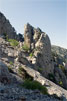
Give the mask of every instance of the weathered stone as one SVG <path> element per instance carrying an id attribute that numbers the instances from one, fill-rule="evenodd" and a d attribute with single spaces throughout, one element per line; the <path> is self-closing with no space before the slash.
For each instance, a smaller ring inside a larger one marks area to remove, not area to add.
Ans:
<path id="1" fill-rule="evenodd" d="M 36 29 L 29 24 L 27 24 L 26 26 L 25 24 L 24 33 L 24 41 L 27 46 L 31 49 L 34 50 L 34 54 L 36 58 L 36 60 L 35 65 L 36 66 L 34 66 L 37 71 L 39 67 L 42 68 L 42 74 L 47 77 L 49 73 L 53 73 L 53 69 L 54 69 L 53 63 L 51 55 L 51 46 L 50 41 L 48 35 L 47 35 L 44 33 L 38 28 Z M 34 63 L 33 61 L 35 60 L 34 58 L 32 61 L 31 59 L 32 63 Z"/>
<path id="2" fill-rule="evenodd" d="M 23 44 L 27 45 L 27 47 L 31 49 L 31 44 L 33 41 L 33 27 L 29 24 L 27 23 L 24 27 L 24 41 L 25 43 Z"/>
<path id="3" fill-rule="evenodd" d="M 35 45 L 36 49 L 38 50 L 34 52 L 34 53 L 36 57 L 36 69 L 37 67 L 42 68 L 42 71 L 43 75 L 47 77 L 47 76 L 49 73 L 53 73 L 54 68 L 52 59 L 51 54 L 51 46 L 49 38 L 45 33 L 42 33 L 39 39 Z"/>
<path id="4" fill-rule="evenodd" d="M 35 42 L 36 43 L 40 37 L 40 36 L 42 32 L 40 28 L 35 29 L 34 27 L 34 37 L 33 38 Z"/>
<path id="5" fill-rule="evenodd" d="M 29 65 L 30 64 L 28 60 L 27 60 L 24 52 L 20 51 L 18 55 L 18 61 L 22 63 L 22 64 Z"/>
<path id="6" fill-rule="evenodd" d="M 9 21 L 10 20 L 6 19 L 6 18 L 0 11 L 0 37 L 6 38 L 15 39 L 19 41 L 23 41 L 24 39 L 23 40 L 23 36 L 24 35 L 20 34 L 17 35 L 15 30 L 14 27 L 13 28 Z"/>
<path id="7" fill-rule="evenodd" d="M 0 62 L 0 82 L 5 83 L 10 83 L 11 82 L 10 75 L 9 70 L 8 72 L 8 68 L 1 60 Z"/>
<path id="8" fill-rule="evenodd" d="M 56 82 L 60 85 L 60 82 L 62 82 L 61 86 L 65 88 L 66 90 L 67 88 L 67 79 L 65 75 L 61 69 L 57 67 L 54 68 L 54 69 Z"/>

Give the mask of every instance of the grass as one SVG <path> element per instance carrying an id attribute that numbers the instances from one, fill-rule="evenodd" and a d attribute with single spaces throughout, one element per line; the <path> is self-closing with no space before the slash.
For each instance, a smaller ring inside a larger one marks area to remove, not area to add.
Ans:
<path id="1" fill-rule="evenodd" d="M 36 81 L 32 81 L 28 79 L 26 80 L 25 80 L 23 84 L 21 85 L 27 89 L 36 90 L 36 89 L 40 91 L 40 92 L 44 94 L 48 94 L 48 91 L 46 87 L 42 85 L 40 85 L 42 84 Z"/>
<path id="2" fill-rule="evenodd" d="M 59 64 L 59 68 L 64 72 L 65 72 L 65 67 L 64 66 Z"/>
<path id="3" fill-rule="evenodd" d="M 31 49 L 26 45 L 24 44 L 22 47 L 22 49 L 26 51 L 27 52 Z"/>
<path id="4" fill-rule="evenodd" d="M 60 86 L 63 86 L 63 84 L 61 80 L 59 83 Z"/>
<path id="5" fill-rule="evenodd" d="M 11 61 L 8 63 L 11 65 L 13 65 L 13 62 Z"/>
<path id="6" fill-rule="evenodd" d="M 30 53 L 29 56 L 32 57 L 34 56 L 33 53 Z"/>
<path id="7" fill-rule="evenodd" d="M 8 42 L 10 42 L 10 45 L 16 47 L 14 46 L 18 46 L 19 42 L 17 40 L 13 39 L 8 39 Z"/>

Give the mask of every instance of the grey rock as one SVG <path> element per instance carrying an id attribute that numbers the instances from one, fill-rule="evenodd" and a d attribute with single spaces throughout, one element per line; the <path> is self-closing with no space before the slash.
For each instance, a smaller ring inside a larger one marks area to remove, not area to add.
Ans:
<path id="1" fill-rule="evenodd" d="M 14 26 L 13 28 L 9 21 L 10 20 L 6 19 L 6 18 L 0 11 L 0 37 L 4 38 L 8 38 L 7 37 L 11 39 L 15 39 L 19 41 L 23 41 L 24 39 L 23 40 L 23 35 L 22 34 L 18 34 L 17 36 L 17 34 L 14 28 Z"/>
<path id="2" fill-rule="evenodd" d="M 43 76 L 46 76 L 47 77 L 49 73 L 53 73 L 54 67 L 52 59 L 51 50 L 51 45 L 49 37 L 38 28 L 36 29 L 29 24 L 26 24 L 24 28 L 24 39 L 25 45 L 27 45 L 30 49 L 34 50 L 34 56 L 37 58 L 35 59 L 34 58 L 31 60 L 33 64 L 34 62 L 34 60 L 36 60 L 34 66 L 37 71 L 39 69 L 37 68 L 42 68 L 42 72 Z"/>
<path id="3" fill-rule="evenodd" d="M 8 68 L 1 60 L 0 63 L 0 82 L 5 83 L 10 83 L 11 81 L 10 74 L 8 70 Z"/>

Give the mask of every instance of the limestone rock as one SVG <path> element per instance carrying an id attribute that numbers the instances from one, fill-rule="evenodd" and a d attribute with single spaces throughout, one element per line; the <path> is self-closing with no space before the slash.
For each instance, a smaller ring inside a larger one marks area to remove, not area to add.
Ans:
<path id="1" fill-rule="evenodd" d="M 28 48 L 31 48 L 31 44 L 33 41 L 33 36 L 32 38 L 33 34 L 33 27 L 29 24 L 27 23 L 24 27 L 24 41 L 26 46 L 27 44 Z"/>
<path id="2" fill-rule="evenodd" d="M 41 83 L 41 84 L 46 86 L 48 90 L 48 92 L 50 95 L 55 94 L 59 97 L 64 96 L 66 98 L 65 101 L 66 101 L 67 98 L 67 91 L 61 87 L 52 82 L 44 77 L 37 71 L 32 68 L 29 67 L 24 65 L 21 65 L 26 72 L 32 77 L 35 79 L 33 80 L 35 80 Z"/>
<path id="3" fill-rule="evenodd" d="M 8 70 L 8 68 L 1 60 L 0 62 L 0 82 L 5 83 L 10 83 L 11 82 L 10 79 L 10 74 Z"/>
<path id="4" fill-rule="evenodd" d="M 38 53 L 37 51 L 36 57 L 37 55 L 37 59 L 36 62 L 37 66 L 43 69 L 42 71 L 44 76 L 46 76 L 50 73 L 53 73 L 54 68 L 51 55 L 51 46 L 49 38 L 45 33 L 42 33 L 38 41 L 35 45 L 35 47 L 38 48 L 36 49 L 40 51 Z"/>
<path id="5" fill-rule="evenodd" d="M 53 69 L 54 69 L 52 58 L 51 51 L 51 45 L 50 40 L 48 36 L 48 35 L 43 32 L 42 32 L 40 28 L 37 28 L 37 29 L 33 27 L 29 24 L 26 24 L 24 28 L 24 41 L 27 46 L 31 49 L 34 50 L 34 56 L 37 58 L 35 58 L 32 60 L 31 60 L 33 64 L 35 59 L 36 60 L 34 65 L 36 66 L 34 66 L 37 71 L 39 67 L 40 69 L 41 67 L 42 73 L 43 75 L 47 77 L 49 73 L 53 73 Z"/>
<path id="6" fill-rule="evenodd" d="M 40 36 L 42 32 L 40 28 L 35 29 L 34 27 L 34 37 L 33 38 L 35 42 L 36 43 L 40 37 Z"/>
<path id="7" fill-rule="evenodd" d="M 61 69 L 57 67 L 54 68 L 54 69 L 56 82 L 57 82 L 59 85 L 61 81 L 62 83 L 62 85 L 60 85 L 66 89 L 67 89 L 67 79 L 65 75 Z"/>
<path id="8" fill-rule="evenodd" d="M 7 39 L 7 37 L 11 39 L 15 39 L 19 41 L 23 41 L 23 36 L 20 34 L 17 35 L 15 30 L 14 27 L 13 28 L 9 21 L 10 20 L 6 19 L 6 18 L 0 11 L 0 37 L 4 35 L 5 36 L 4 39 L 6 37 Z"/>
<path id="9" fill-rule="evenodd" d="M 9 21 L 9 19 L 8 21 L 2 13 L 0 13 L 0 34 L 8 34 L 8 37 L 11 38 L 15 38 L 16 37 L 16 33 L 15 30 L 11 25 Z"/>
<path id="10" fill-rule="evenodd" d="M 28 60 L 27 60 L 24 52 L 20 51 L 18 55 L 18 61 L 25 65 L 29 65 L 30 64 Z"/>

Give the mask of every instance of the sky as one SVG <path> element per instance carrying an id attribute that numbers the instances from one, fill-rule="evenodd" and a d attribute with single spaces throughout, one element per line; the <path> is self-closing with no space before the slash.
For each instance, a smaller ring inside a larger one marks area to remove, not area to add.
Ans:
<path id="1" fill-rule="evenodd" d="M 0 0 L 0 12 L 2 12 L 10 22 L 15 29 L 16 29 L 17 33 L 22 33 L 23 35 L 24 31 L 24 25 L 27 23 L 29 23 L 36 28 L 38 27 L 48 34 L 49 38 L 50 38 L 52 46 L 53 45 L 57 45 L 62 47 L 67 48 L 67 12 L 66 14 L 67 10 L 67 0 Z"/>

